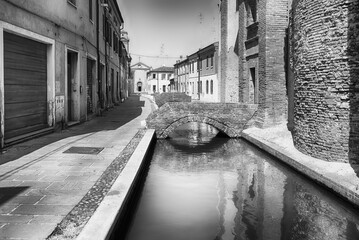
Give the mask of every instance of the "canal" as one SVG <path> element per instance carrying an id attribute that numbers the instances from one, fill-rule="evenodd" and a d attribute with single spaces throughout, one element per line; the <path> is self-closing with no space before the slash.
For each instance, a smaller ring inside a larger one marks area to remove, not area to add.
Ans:
<path id="1" fill-rule="evenodd" d="M 138 198 L 138 202 L 133 211 L 132 216 L 125 239 L 130 240 L 189 240 L 248 239 L 252 240 L 261 239 L 265 240 L 290 239 L 359 239 L 359 214 L 356 209 L 328 191 L 281 163 L 273 157 L 243 140 L 216 137 L 217 130 L 207 125 L 194 123 L 190 123 L 176 130 L 169 140 L 157 140 L 148 170 L 148 174 Z"/>

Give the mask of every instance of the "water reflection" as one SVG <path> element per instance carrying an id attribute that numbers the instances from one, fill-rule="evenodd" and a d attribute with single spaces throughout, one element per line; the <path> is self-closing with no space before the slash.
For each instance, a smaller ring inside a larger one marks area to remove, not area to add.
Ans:
<path id="1" fill-rule="evenodd" d="M 211 239 L 299 239 L 359 239 L 359 221 L 358 212 L 325 190 L 321 188 L 279 163 L 268 155 L 242 140 L 199 137 L 198 131 L 191 129 L 192 133 L 198 137 L 186 141 L 187 133 L 180 133 L 181 138 L 159 141 L 158 140 L 148 175 L 133 223 L 126 239 L 167 239 L 171 240 L 184 239 L 206 240 Z"/>

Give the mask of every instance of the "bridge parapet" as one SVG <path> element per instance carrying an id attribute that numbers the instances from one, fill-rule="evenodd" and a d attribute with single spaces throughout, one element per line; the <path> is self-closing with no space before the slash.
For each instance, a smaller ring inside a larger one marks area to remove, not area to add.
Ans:
<path id="1" fill-rule="evenodd" d="M 257 110 L 257 104 L 223 103 L 209 103 L 187 102 L 168 102 L 152 113 L 146 118 L 147 127 L 156 130 L 157 138 L 167 138 L 172 131 L 184 124 L 190 122 L 196 122 L 205 123 L 214 127 L 232 138 L 240 137 L 243 130 L 248 127 L 250 121 L 254 116 Z"/>

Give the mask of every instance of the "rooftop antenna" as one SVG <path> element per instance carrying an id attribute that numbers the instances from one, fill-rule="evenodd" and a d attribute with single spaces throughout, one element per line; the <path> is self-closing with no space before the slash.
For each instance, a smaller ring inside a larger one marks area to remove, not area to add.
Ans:
<path id="1" fill-rule="evenodd" d="M 198 16 L 199 16 L 199 22 L 200 24 L 199 29 L 200 27 L 199 32 L 201 36 L 202 34 L 202 26 L 203 28 L 202 24 L 204 19 L 204 17 L 201 11 Z M 202 38 L 199 39 L 201 39 L 200 42 L 200 47 L 202 47 L 203 41 L 202 43 Z"/>
<path id="2" fill-rule="evenodd" d="M 164 45 L 162 42 L 161 46 L 160 55 L 163 56 L 164 56 Z M 164 65 L 163 63 L 162 65 Z"/>

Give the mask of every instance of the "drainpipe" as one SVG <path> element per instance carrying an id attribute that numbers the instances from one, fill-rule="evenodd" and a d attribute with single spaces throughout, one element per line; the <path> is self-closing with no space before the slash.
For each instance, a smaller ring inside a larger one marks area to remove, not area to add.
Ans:
<path id="1" fill-rule="evenodd" d="M 100 0 L 97 0 L 96 15 L 96 28 L 97 34 L 96 38 L 97 42 L 97 77 L 98 81 L 97 81 L 99 86 L 98 87 L 98 95 L 100 107 L 101 109 L 102 107 L 101 89 L 102 87 L 102 79 L 100 82 L 101 76 L 102 78 L 100 70 L 101 69 L 100 56 L 100 37 L 99 16 Z"/>
<path id="2" fill-rule="evenodd" d="M 199 53 L 198 54 L 198 62 L 197 66 L 198 72 L 198 100 L 200 100 L 200 86 L 201 88 L 200 83 L 200 67 L 201 61 Z"/>
<path id="3" fill-rule="evenodd" d="M 106 95 L 106 104 L 105 108 L 108 109 L 109 105 L 108 88 L 108 64 L 107 47 L 107 39 L 108 31 L 106 31 L 104 44 L 105 48 L 105 64 L 106 66 L 105 71 L 105 75 Z M 106 8 L 104 8 L 105 19 L 106 21 L 105 26 L 107 26 L 107 19 Z"/>
<path id="4" fill-rule="evenodd" d="M 124 27 L 123 24 L 121 24 L 119 33 L 120 34 L 119 39 L 119 50 L 118 48 L 119 52 L 119 84 L 118 89 L 119 87 L 120 104 L 122 101 L 122 93 L 121 86 L 122 88 L 121 79 L 121 69 L 123 56 L 122 58 L 122 48 L 121 31 L 122 31 Z"/>

